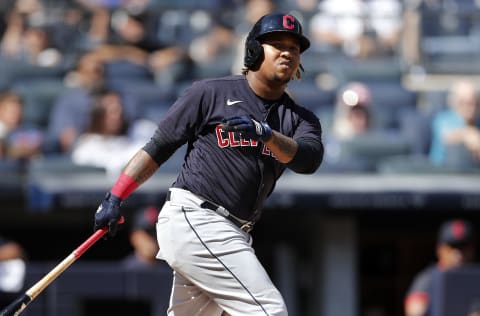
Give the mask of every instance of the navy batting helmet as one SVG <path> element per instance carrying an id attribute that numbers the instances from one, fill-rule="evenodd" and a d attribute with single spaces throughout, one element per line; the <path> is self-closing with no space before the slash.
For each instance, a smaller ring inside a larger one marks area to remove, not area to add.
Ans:
<path id="1" fill-rule="evenodd" d="M 276 32 L 286 32 L 293 35 L 298 39 L 300 46 L 300 52 L 302 52 L 309 48 L 311 42 L 302 34 L 302 27 L 298 20 L 292 15 L 280 13 L 271 13 L 263 16 L 257 21 L 248 35 L 245 44 L 244 64 L 248 69 L 255 67 L 257 63 L 261 58 L 263 54 L 263 49 L 261 45 L 261 39 L 264 35 Z"/>

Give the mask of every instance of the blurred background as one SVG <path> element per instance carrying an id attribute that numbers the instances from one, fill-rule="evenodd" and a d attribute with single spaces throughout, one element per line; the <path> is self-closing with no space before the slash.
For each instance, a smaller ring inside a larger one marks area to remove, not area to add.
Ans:
<path id="1" fill-rule="evenodd" d="M 413 277 L 436 258 L 435 248 L 439 224 L 450 218 L 463 218 L 478 226 L 480 222 L 480 117 L 478 95 L 480 84 L 480 1 L 470 0 L 174 0 L 1 0 L 0 5 L 0 237 L 0 247 L 11 242 L 22 248 L 16 254 L 25 264 L 0 269 L 0 278 L 12 270 L 18 285 L 0 289 L 5 302 L 34 283 L 92 233 L 94 211 L 128 159 L 150 138 L 159 120 L 178 95 L 196 79 L 241 73 L 245 36 L 259 16 L 272 11 L 288 12 L 299 18 L 312 45 L 302 56 L 303 78 L 289 83 L 288 92 L 299 103 L 317 114 L 322 124 L 326 149 L 323 165 L 312 177 L 286 173 L 266 205 L 264 217 L 252 233 L 257 254 L 284 295 L 291 315 L 348 316 L 404 316 L 404 302 Z M 121 264 L 127 256 L 137 252 L 137 244 L 152 245 L 131 237 L 137 222 L 137 212 L 161 206 L 182 162 L 185 149 L 181 148 L 153 177 L 127 200 L 124 206 L 126 221 L 115 239 L 97 243 L 27 308 L 24 315 L 102 315 L 106 314 L 165 315 L 171 280 L 168 266 L 147 264 L 131 269 Z"/>

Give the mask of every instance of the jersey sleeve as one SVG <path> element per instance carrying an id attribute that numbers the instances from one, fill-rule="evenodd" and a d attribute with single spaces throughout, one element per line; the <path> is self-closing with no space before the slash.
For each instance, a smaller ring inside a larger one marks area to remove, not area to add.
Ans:
<path id="1" fill-rule="evenodd" d="M 322 140 L 322 128 L 319 119 L 311 112 L 302 108 L 299 112 L 299 119 L 293 137 L 297 141 L 298 147 L 297 152 L 291 162 L 288 163 L 287 167 L 295 172 L 307 174 L 315 172 L 319 167 L 323 159 L 324 152 L 324 148 Z"/>
<path id="2" fill-rule="evenodd" d="M 430 299 L 431 289 L 430 287 L 432 279 L 432 275 L 434 270 L 434 266 L 430 266 L 419 273 L 414 278 L 407 292 L 405 299 L 405 306 L 414 301 L 419 301 L 423 304 L 427 305 Z"/>
<path id="3" fill-rule="evenodd" d="M 160 165 L 170 157 L 177 149 L 200 133 L 203 129 L 207 121 L 208 111 L 206 104 L 210 104 L 211 95 L 206 84 L 200 81 L 192 84 L 175 102 L 169 109 L 158 125 L 157 129 L 151 139 L 143 148 L 156 162 Z"/>

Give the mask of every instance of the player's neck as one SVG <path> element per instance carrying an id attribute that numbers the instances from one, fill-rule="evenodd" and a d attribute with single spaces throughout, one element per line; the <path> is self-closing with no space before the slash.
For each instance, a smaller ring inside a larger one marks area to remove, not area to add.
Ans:
<path id="1" fill-rule="evenodd" d="M 260 76 L 255 72 L 249 71 L 246 76 L 248 84 L 255 94 L 260 97 L 267 100 L 278 100 L 283 96 L 285 88 L 286 88 L 286 84 L 281 83 L 277 83 L 270 81 L 266 80 Z"/>

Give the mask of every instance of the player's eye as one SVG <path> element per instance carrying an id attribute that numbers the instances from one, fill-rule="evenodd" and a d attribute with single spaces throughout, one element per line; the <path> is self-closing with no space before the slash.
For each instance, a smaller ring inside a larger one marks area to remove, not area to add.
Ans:
<path id="1" fill-rule="evenodd" d="M 294 53 L 299 53 L 300 51 L 300 49 L 298 45 L 292 43 L 288 43 L 279 41 L 267 41 L 266 44 L 271 46 L 281 51 L 288 51 Z"/>

